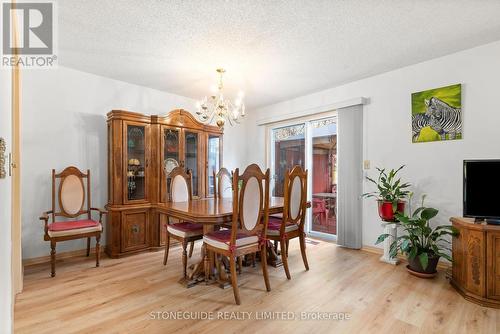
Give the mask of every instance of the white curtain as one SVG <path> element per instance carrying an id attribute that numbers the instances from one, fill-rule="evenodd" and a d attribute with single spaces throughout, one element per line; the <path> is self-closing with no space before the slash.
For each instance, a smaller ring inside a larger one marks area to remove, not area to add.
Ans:
<path id="1" fill-rule="evenodd" d="M 363 105 L 359 105 L 350 107 L 338 109 L 338 133 L 337 137 L 338 171 L 337 206 L 337 244 L 350 248 L 359 249 L 362 247 L 362 204 L 361 199 L 363 175 L 362 165 L 363 153 Z"/>

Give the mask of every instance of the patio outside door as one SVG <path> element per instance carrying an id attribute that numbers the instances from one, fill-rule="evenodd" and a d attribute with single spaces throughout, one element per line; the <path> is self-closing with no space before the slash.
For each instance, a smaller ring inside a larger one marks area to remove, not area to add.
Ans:
<path id="1" fill-rule="evenodd" d="M 310 211 L 310 215 L 309 234 L 330 239 L 334 239 L 337 234 L 337 225 L 336 221 L 337 213 L 337 129 L 336 118 L 329 118 L 310 122 L 310 128 L 311 138 L 310 142 L 311 148 L 311 154 L 308 160 L 310 163 L 309 169 L 312 188 L 310 186 L 312 207 Z"/>
<path id="2" fill-rule="evenodd" d="M 335 240 L 337 232 L 336 216 L 337 210 L 336 190 L 337 178 L 337 128 L 336 117 L 326 118 L 306 121 L 289 125 L 272 128 L 270 134 L 270 166 L 272 174 L 271 188 L 273 196 L 283 196 L 284 186 L 284 178 L 286 170 L 298 165 L 308 170 L 308 199 L 312 204 L 306 223 L 306 230 L 308 234 L 323 238 Z"/>

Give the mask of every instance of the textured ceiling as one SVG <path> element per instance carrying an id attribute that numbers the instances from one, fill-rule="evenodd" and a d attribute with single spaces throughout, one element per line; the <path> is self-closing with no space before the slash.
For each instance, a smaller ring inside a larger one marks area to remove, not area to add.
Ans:
<path id="1" fill-rule="evenodd" d="M 280 1 L 212 1 L 66 0 L 58 1 L 59 35 L 59 63 L 64 66 L 198 99 L 207 94 L 215 81 L 215 68 L 222 66 L 228 70 L 226 84 L 230 94 L 240 89 L 245 90 L 247 107 L 262 106 L 444 55 L 500 39 L 500 0 L 467 1 L 457 0 L 418 0 Z"/>

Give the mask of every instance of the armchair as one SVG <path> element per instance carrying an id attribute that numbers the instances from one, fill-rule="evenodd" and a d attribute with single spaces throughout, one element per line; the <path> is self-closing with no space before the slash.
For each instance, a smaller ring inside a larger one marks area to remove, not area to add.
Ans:
<path id="1" fill-rule="evenodd" d="M 91 207 L 90 180 L 90 170 L 85 174 L 75 167 L 71 166 L 66 168 L 60 173 L 56 174 L 54 168 L 52 171 L 52 209 L 43 213 L 39 218 L 44 224 L 44 241 L 50 241 L 51 249 L 51 277 L 55 277 L 56 247 L 56 243 L 62 241 L 87 238 L 87 250 L 86 255 L 90 256 L 90 241 L 92 237 L 96 237 L 96 267 L 99 267 L 100 253 L 100 241 L 102 230 L 102 218 L 106 211 L 98 208 Z M 93 210 L 99 213 L 99 221 L 93 220 L 91 214 Z M 86 215 L 85 219 L 80 219 L 81 215 Z M 84 179 L 86 179 L 86 189 L 84 185 Z M 58 187 L 56 191 L 56 183 L 58 183 Z M 50 217 L 52 222 L 49 223 Z"/>

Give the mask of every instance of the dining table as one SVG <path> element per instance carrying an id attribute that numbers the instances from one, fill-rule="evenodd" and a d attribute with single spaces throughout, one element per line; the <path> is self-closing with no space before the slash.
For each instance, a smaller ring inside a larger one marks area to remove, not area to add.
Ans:
<path id="1" fill-rule="evenodd" d="M 222 226 L 228 226 L 232 223 L 233 207 L 233 202 L 232 198 L 222 198 L 212 197 L 208 198 L 194 199 L 190 201 L 182 202 L 167 202 L 163 203 L 157 207 L 158 212 L 167 216 L 167 222 L 169 217 L 182 221 L 186 221 L 203 225 L 203 235 L 214 231 Z M 206 284 L 214 283 L 218 283 L 221 288 L 225 288 L 230 286 L 230 282 L 222 263 L 214 255 L 209 253 L 204 245 L 201 247 L 201 258 L 194 264 L 190 266 L 187 277 L 183 277 L 178 281 L 188 288 L 205 281 Z M 270 197 L 269 204 L 269 215 L 283 213 L 284 197 Z M 281 266 L 281 261 L 280 256 L 275 247 L 268 240 L 267 244 L 268 258 L 268 264 L 275 266 Z"/>

